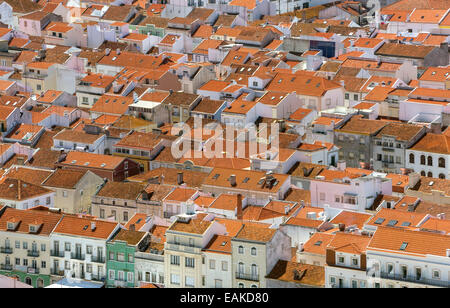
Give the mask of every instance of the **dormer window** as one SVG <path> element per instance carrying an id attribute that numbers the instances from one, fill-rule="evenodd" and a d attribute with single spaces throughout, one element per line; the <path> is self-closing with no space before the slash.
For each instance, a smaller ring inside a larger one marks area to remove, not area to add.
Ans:
<path id="1" fill-rule="evenodd" d="M 7 222 L 7 229 L 10 230 L 15 230 L 15 225 L 17 225 L 13 222 Z"/>
<path id="2" fill-rule="evenodd" d="M 37 231 L 37 226 L 33 225 L 29 225 L 29 232 L 32 233 L 36 233 Z"/>

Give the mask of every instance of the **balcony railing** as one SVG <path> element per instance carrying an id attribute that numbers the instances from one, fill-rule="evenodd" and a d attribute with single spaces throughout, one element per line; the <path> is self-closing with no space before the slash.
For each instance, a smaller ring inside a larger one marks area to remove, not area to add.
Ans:
<path id="1" fill-rule="evenodd" d="M 105 257 L 103 256 L 91 256 L 91 262 L 100 263 L 105 263 Z"/>
<path id="2" fill-rule="evenodd" d="M 177 215 L 180 213 L 170 212 L 164 212 L 164 218 L 169 218 L 173 216 Z"/>
<path id="3" fill-rule="evenodd" d="M 0 269 L 2 270 L 11 271 L 13 269 L 13 265 L 11 264 L 0 264 Z"/>
<path id="4" fill-rule="evenodd" d="M 13 249 L 10 247 L 1 247 L 0 249 L 0 253 L 8 254 L 12 254 Z"/>
<path id="5" fill-rule="evenodd" d="M 50 275 L 64 276 L 65 274 L 64 270 L 61 270 L 52 268 L 50 272 L 52 274 Z"/>
<path id="6" fill-rule="evenodd" d="M 85 255 L 80 253 L 72 253 L 71 256 L 72 259 L 80 260 L 84 260 L 85 259 Z"/>
<path id="7" fill-rule="evenodd" d="M 55 257 L 64 257 L 64 251 L 51 250 L 50 252 L 50 256 Z"/>
<path id="8" fill-rule="evenodd" d="M 240 272 L 236 272 L 236 278 L 239 279 L 247 280 L 252 281 L 259 281 L 259 275 L 257 274 L 248 274 Z"/>
<path id="9" fill-rule="evenodd" d="M 34 274 L 39 274 L 39 268 L 29 267 L 27 269 L 27 273 Z"/>
<path id="10" fill-rule="evenodd" d="M 32 257 L 39 257 L 40 254 L 39 251 L 35 250 L 28 250 L 27 252 L 27 256 Z"/>
<path id="11" fill-rule="evenodd" d="M 410 275 L 393 274 L 389 274 L 385 272 L 381 272 L 380 275 L 381 278 L 394 280 L 398 281 L 402 281 L 429 285 L 443 287 L 450 287 L 450 281 L 449 281 L 419 277 Z"/>

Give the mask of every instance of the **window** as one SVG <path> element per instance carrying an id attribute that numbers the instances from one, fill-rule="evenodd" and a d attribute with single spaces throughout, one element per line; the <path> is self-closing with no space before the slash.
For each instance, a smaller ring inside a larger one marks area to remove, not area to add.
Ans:
<path id="1" fill-rule="evenodd" d="M 128 262 L 132 263 L 133 261 L 133 255 L 132 254 L 128 254 Z"/>
<path id="2" fill-rule="evenodd" d="M 421 165 L 425 165 L 426 164 L 425 161 L 426 159 L 424 155 L 421 155 L 420 159 L 420 163 Z"/>
<path id="3" fill-rule="evenodd" d="M 228 262 L 226 261 L 222 261 L 222 271 L 227 271 L 228 269 Z"/>
<path id="4" fill-rule="evenodd" d="M 46 197 L 46 203 L 48 206 L 51 202 L 51 198 L 50 197 Z"/>
<path id="5" fill-rule="evenodd" d="M 343 263 L 345 262 L 345 258 L 341 256 L 342 257 L 338 257 L 338 263 L 344 264 Z"/>
<path id="6" fill-rule="evenodd" d="M 179 285 L 180 283 L 180 276 L 175 274 L 171 274 L 171 284 L 174 284 Z"/>
<path id="7" fill-rule="evenodd" d="M 63 197 L 68 197 L 68 195 L 67 191 L 64 190 L 62 193 Z"/>
<path id="8" fill-rule="evenodd" d="M 127 275 L 127 281 L 129 282 L 133 282 L 133 273 L 132 272 L 128 272 Z"/>
<path id="9" fill-rule="evenodd" d="M 324 201 L 326 197 L 326 194 L 322 192 L 319 194 L 319 197 L 320 201 Z"/>
<path id="10" fill-rule="evenodd" d="M 354 100 L 358 100 L 358 95 L 356 94 L 354 94 Z"/>
<path id="11" fill-rule="evenodd" d="M 440 271 L 438 270 L 433 270 L 433 274 L 432 275 L 433 279 L 440 279 Z"/>
<path id="12" fill-rule="evenodd" d="M 251 255 L 256 256 L 257 252 L 257 249 L 254 247 L 252 247 L 251 250 Z"/>
<path id="13" fill-rule="evenodd" d="M 100 209 L 100 218 L 105 218 L 105 210 L 104 209 Z"/>
<path id="14" fill-rule="evenodd" d="M 351 285 L 352 283 L 352 288 L 357 288 L 358 286 L 358 284 L 356 280 L 352 280 Z"/>
<path id="15" fill-rule="evenodd" d="M 122 271 L 118 271 L 118 280 L 120 281 L 124 281 L 124 272 Z"/>
<path id="16" fill-rule="evenodd" d="M 42 88 L 40 84 L 37 84 L 36 87 L 37 90 L 41 90 Z"/>
<path id="17" fill-rule="evenodd" d="M 445 159 L 441 157 L 438 159 L 438 166 L 441 168 L 445 168 Z"/>
<path id="18" fill-rule="evenodd" d="M 422 278 L 421 273 L 421 268 L 417 267 L 419 268 L 416 268 L 416 280 L 420 280 Z"/>
<path id="19" fill-rule="evenodd" d="M 128 221 L 128 213 L 129 212 L 125 211 L 123 213 L 123 219 L 124 221 Z"/>
<path id="20" fill-rule="evenodd" d="M 409 158 L 409 163 L 414 164 L 415 162 L 415 157 L 413 153 L 410 153 Z"/>
<path id="21" fill-rule="evenodd" d="M 432 158 L 433 157 L 429 156 L 427 158 L 427 165 L 429 166 L 433 166 Z"/>
<path id="22" fill-rule="evenodd" d="M 41 251 L 46 251 L 46 245 L 45 244 L 41 244 Z"/>
<path id="23" fill-rule="evenodd" d="M 238 250 L 239 254 L 243 254 L 244 252 L 244 247 L 243 246 L 239 246 Z"/>
<path id="24" fill-rule="evenodd" d="M 15 248 L 20 248 L 20 241 L 15 241 Z"/>
<path id="25" fill-rule="evenodd" d="M 185 266 L 187 267 L 194 268 L 195 266 L 195 259 L 193 258 L 186 257 L 185 260 Z"/>
<path id="26" fill-rule="evenodd" d="M 345 93 L 345 99 L 348 100 L 350 95 L 348 94 L 350 93 Z"/>
<path id="27" fill-rule="evenodd" d="M 86 245 L 86 254 L 92 254 L 92 246 L 88 245 L 87 247 Z"/>
<path id="28" fill-rule="evenodd" d="M 209 268 L 211 269 L 215 269 L 215 260 L 210 260 L 209 264 Z"/>
<path id="29" fill-rule="evenodd" d="M 115 271 L 113 270 L 109 270 L 109 280 L 114 280 L 115 278 Z"/>
<path id="30" fill-rule="evenodd" d="M 110 252 L 109 255 L 109 260 L 114 260 L 115 258 L 114 252 Z"/>
<path id="31" fill-rule="evenodd" d="M 41 268 L 46 268 L 46 262 L 45 261 L 41 261 Z"/>
<path id="32" fill-rule="evenodd" d="M 179 256 L 171 255 L 171 264 L 174 265 L 180 265 L 180 258 Z"/>
<path id="33" fill-rule="evenodd" d="M 23 249 L 28 249 L 28 243 L 27 242 L 23 242 Z"/>
<path id="34" fill-rule="evenodd" d="M 352 258 L 352 263 L 354 266 L 358 266 L 358 259 L 356 258 Z"/>
<path id="35" fill-rule="evenodd" d="M 427 173 L 427 177 L 433 177 L 433 173 L 431 171 Z"/>
<path id="36" fill-rule="evenodd" d="M 441 173 L 439 175 L 440 180 L 441 179 L 445 179 L 445 175 Z"/>
<path id="37" fill-rule="evenodd" d="M 394 267 L 393 264 L 389 264 L 391 263 L 387 264 L 387 272 L 388 274 L 392 274 L 393 272 Z"/>

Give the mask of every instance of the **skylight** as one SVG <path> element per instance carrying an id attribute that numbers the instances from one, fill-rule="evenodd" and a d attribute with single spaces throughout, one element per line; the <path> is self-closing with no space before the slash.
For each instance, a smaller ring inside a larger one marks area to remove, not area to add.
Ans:
<path id="1" fill-rule="evenodd" d="M 379 218 L 373 223 L 377 224 L 381 224 L 386 220 L 383 218 Z"/>
<path id="2" fill-rule="evenodd" d="M 405 250 L 408 244 L 407 242 L 403 242 L 400 248 L 400 250 Z"/>
<path id="3" fill-rule="evenodd" d="M 396 220 L 390 220 L 387 225 L 388 226 L 394 226 L 399 222 Z"/>

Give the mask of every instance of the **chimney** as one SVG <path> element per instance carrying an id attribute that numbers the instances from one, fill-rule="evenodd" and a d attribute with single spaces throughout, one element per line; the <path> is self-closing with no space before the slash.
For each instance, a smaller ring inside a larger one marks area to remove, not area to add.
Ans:
<path id="1" fill-rule="evenodd" d="M 437 215 L 438 218 L 442 220 L 445 220 L 446 218 L 445 219 L 446 215 L 445 213 L 441 213 Z"/>
<path id="2" fill-rule="evenodd" d="M 177 175 L 177 184 L 180 185 L 183 183 L 183 172 L 178 172 Z"/>
<path id="3" fill-rule="evenodd" d="M 344 232 L 345 230 L 345 224 L 341 223 L 340 222 L 338 226 L 339 230 L 339 231 Z"/>
<path id="4" fill-rule="evenodd" d="M 415 204 L 408 204 L 408 212 L 414 212 L 415 206 Z"/>
<path id="5" fill-rule="evenodd" d="M 415 172 L 408 174 L 409 178 L 408 183 L 409 187 L 413 187 L 417 184 L 420 179 L 420 174 Z"/>
<path id="6" fill-rule="evenodd" d="M 117 48 L 116 50 L 116 54 L 119 55 L 120 55 L 121 52 L 120 48 Z"/>
<path id="7" fill-rule="evenodd" d="M 17 161 L 16 164 L 19 165 L 24 165 L 24 157 L 19 157 L 21 156 L 17 157 Z"/>
<path id="8" fill-rule="evenodd" d="M 299 243 L 298 250 L 300 252 L 302 252 L 304 249 L 304 243 L 300 242 L 302 243 Z"/>
<path id="9" fill-rule="evenodd" d="M 243 215 L 242 200 L 242 195 L 240 194 L 237 195 L 237 199 L 236 216 L 237 220 L 241 220 L 243 219 Z"/>
<path id="10" fill-rule="evenodd" d="M 110 48 L 106 48 L 105 51 L 105 55 L 108 56 L 109 56 L 109 55 L 111 51 L 111 49 Z"/>
<path id="11" fill-rule="evenodd" d="M 94 231 L 95 231 L 96 227 L 96 223 L 95 222 L 91 222 L 91 230 Z"/>
<path id="12" fill-rule="evenodd" d="M 346 168 L 346 161 L 344 160 L 339 160 L 337 164 L 337 169 L 341 171 L 344 171 Z"/>
<path id="13" fill-rule="evenodd" d="M 232 174 L 229 179 L 231 186 L 234 186 L 232 187 L 236 186 L 236 175 L 234 174 Z"/>
<path id="14" fill-rule="evenodd" d="M 131 224 L 129 228 L 129 231 L 135 231 L 135 224 Z"/>
<path id="15" fill-rule="evenodd" d="M 285 214 L 288 214 L 290 209 L 290 208 L 287 204 L 284 208 L 285 212 Z"/>

